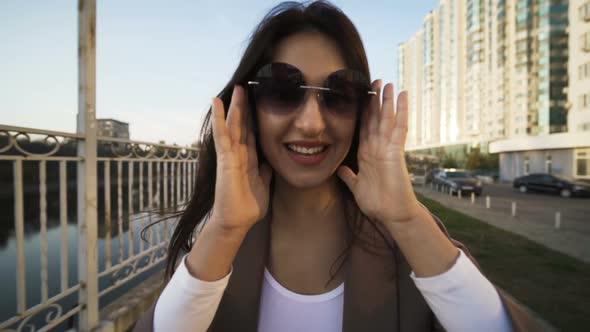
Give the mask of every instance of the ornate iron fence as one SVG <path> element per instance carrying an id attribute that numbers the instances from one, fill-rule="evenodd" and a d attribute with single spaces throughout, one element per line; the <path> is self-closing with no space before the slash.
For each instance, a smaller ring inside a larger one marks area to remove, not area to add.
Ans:
<path id="1" fill-rule="evenodd" d="M 11 222 L 3 223 L 3 227 L 14 225 L 15 277 L 16 290 L 12 304 L 6 304 L 7 296 L 0 296 L 0 310 L 5 317 L 0 316 L 0 331 L 45 331 L 67 323 L 81 331 L 92 331 L 100 325 L 99 308 L 122 293 L 124 286 L 128 286 L 161 265 L 166 256 L 166 248 L 174 221 L 166 218 L 190 198 L 196 173 L 198 149 L 97 136 L 96 105 L 96 0 L 78 0 L 78 108 L 76 133 L 70 133 L 0 125 L 0 194 L 0 203 L 8 210 L 12 210 Z M 153 221 L 153 217 L 167 219 L 151 229 L 146 243 L 139 238 L 139 230 Z M 39 283 L 29 281 L 28 263 L 38 258 Z M 59 243 L 58 262 L 52 263 L 54 244 Z M 68 223 L 70 214 L 76 214 L 71 228 Z M 39 243 L 29 238 L 32 228 Z M 16 310 L 7 313 L 3 311 L 9 305 Z M 56 238 L 49 241 L 49 234 Z M 11 272 L 3 271 L 2 276 Z"/>
<path id="2" fill-rule="evenodd" d="M 180 209 L 191 196 L 196 175 L 198 149 L 105 137 L 95 137 L 94 156 L 81 153 L 79 145 L 84 141 L 88 149 L 88 132 L 85 135 L 0 125 L 0 163 L 11 165 L 0 169 L 12 170 L 14 237 L 16 245 L 16 314 L 0 323 L 0 331 L 46 331 L 70 319 L 78 321 L 78 330 L 90 330 L 98 325 L 99 301 L 106 302 L 113 299 L 122 286 L 161 266 L 166 257 L 166 249 L 175 220 L 165 220 L 148 229 L 146 242 L 140 238 L 139 231 L 158 218 L 164 219 Z M 59 228 L 59 268 L 56 275 L 49 275 L 48 206 L 53 207 L 50 214 L 58 213 L 53 229 Z M 33 215 L 38 222 L 40 243 L 38 257 L 25 255 L 25 227 L 27 223 L 25 214 Z M 71 250 L 68 221 L 68 210 L 74 202 L 76 206 L 77 260 L 77 280 L 71 277 L 72 262 L 68 262 L 68 254 Z M 40 285 L 38 303 L 29 303 L 27 293 L 39 285 L 27 285 L 26 261 L 39 259 Z M 79 171 L 87 166 L 96 177 L 91 179 L 88 172 Z M 24 206 L 32 206 L 39 211 L 31 211 Z M 48 170 L 57 176 L 48 177 Z"/>

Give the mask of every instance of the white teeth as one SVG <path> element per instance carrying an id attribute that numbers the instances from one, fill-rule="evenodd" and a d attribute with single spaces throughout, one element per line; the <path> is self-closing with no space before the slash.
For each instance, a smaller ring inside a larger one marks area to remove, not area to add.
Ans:
<path id="1" fill-rule="evenodd" d="M 303 147 L 290 144 L 289 143 L 288 147 L 290 150 L 303 154 L 307 154 L 309 155 L 316 154 L 325 150 L 326 146 L 310 148 Z"/>

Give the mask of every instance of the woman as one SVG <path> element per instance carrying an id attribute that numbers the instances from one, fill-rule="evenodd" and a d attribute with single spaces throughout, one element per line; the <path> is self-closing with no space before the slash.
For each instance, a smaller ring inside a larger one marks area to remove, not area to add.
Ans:
<path id="1" fill-rule="evenodd" d="M 309 4 L 283 3 L 271 11 L 256 29 L 236 71 L 224 90 L 213 101 L 202 130 L 203 149 L 199 157 L 200 164 L 195 193 L 171 240 L 167 273 L 171 278 L 156 304 L 136 326 L 136 330 L 187 331 L 361 331 L 505 331 L 537 328 L 532 319 L 496 290 L 475 266 L 465 248 L 449 237 L 439 220 L 417 201 L 410 183 L 404 158 L 404 146 L 408 119 L 407 93 L 402 92 L 395 103 L 393 86 L 376 81 L 370 84 L 367 60 L 361 40 L 354 26 L 340 10 L 325 2 L 314 2 Z"/>

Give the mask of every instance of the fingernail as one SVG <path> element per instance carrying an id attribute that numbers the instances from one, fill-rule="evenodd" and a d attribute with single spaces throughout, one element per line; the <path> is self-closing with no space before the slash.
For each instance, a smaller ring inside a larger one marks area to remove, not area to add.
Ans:
<path id="1" fill-rule="evenodd" d="M 391 83 L 387 83 L 389 84 L 386 84 L 383 91 L 384 97 L 391 98 L 393 97 L 393 85 Z"/>

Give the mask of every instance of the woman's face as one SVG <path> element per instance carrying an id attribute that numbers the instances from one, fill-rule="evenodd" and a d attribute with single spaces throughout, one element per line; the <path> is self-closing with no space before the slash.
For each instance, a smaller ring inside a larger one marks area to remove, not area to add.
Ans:
<path id="1" fill-rule="evenodd" d="M 320 185 L 330 178 L 347 155 L 352 141 L 356 122 L 356 115 L 350 116 L 339 115 L 325 109 L 317 95 L 317 90 L 308 90 L 304 101 L 295 111 L 285 114 L 269 112 L 265 105 L 258 105 L 257 113 L 260 145 L 266 158 L 274 170 L 275 174 L 294 187 L 309 188 Z M 338 70 L 346 68 L 346 64 L 335 42 L 321 33 L 308 32 L 293 35 L 281 41 L 275 49 L 272 62 L 283 62 L 297 67 L 302 73 L 306 84 L 312 86 L 322 86 L 328 75 Z M 318 155 L 309 155 L 313 150 L 302 150 L 301 145 L 320 143 L 327 144 L 327 148 Z"/>

